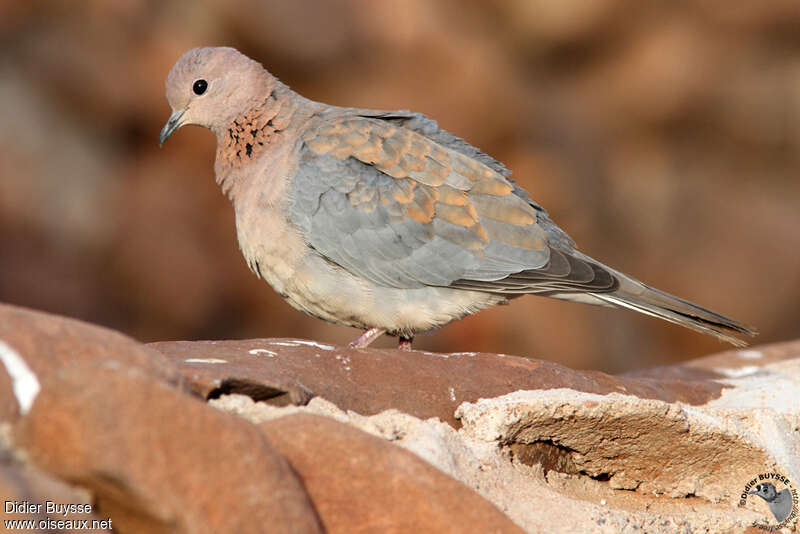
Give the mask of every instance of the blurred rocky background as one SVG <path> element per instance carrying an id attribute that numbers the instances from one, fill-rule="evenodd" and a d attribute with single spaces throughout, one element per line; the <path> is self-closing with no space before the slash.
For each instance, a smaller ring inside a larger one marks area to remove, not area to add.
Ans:
<path id="1" fill-rule="evenodd" d="M 268 69 L 305 96 L 332 104 L 421 111 L 502 161 L 587 253 L 658 287 L 759 327 L 759 344 L 800 336 L 800 4 L 795 0 L 723 1 L 554 0 L 440 1 L 416 0 L 253 0 L 36 2 L 0 0 L 0 300 L 76 317 L 119 329 L 143 341 L 298 336 L 343 344 L 358 335 L 355 330 L 328 325 L 297 312 L 248 271 L 237 249 L 232 209 L 213 182 L 214 137 L 206 130 L 185 127 L 160 151 L 156 136 L 170 113 L 162 90 L 169 67 L 188 48 L 204 45 L 230 45 L 263 62 Z M 685 359 L 726 348 L 713 339 L 633 313 L 527 297 L 417 338 L 418 349 L 503 352 L 554 360 L 567 365 L 615 372 Z"/>

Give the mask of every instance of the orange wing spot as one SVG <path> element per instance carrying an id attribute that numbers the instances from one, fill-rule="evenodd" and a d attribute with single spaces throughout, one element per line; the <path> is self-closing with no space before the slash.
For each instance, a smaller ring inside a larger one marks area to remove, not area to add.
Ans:
<path id="1" fill-rule="evenodd" d="M 535 221 L 535 216 L 520 208 L 514 208 L 503 212 L 503 218 L 499 220 L 519 226 L 527 226 L 533 224 Z"/>
<path id="2" fill-rule="evenodd" d="M 546 235 L 542 229 L 535 225 L 525 226 L 519 226 L 498 221 L 491 219 L 485 218 L 481 221 L 483 227 L 489 235 L 491 240 L 500 242 L 520 249 L 536 251 L 547 249 Z"/>
<path id="3" fill-rule="evenodd" d="M 352 147 L 358 147 L 366 143 L 369 139 L 369 134 L 359 131 L 351 131 L 343 137 L 344 142 Z"/>
<path id="4" fill-rule="evenodd" d="M 429 213 L 419 206 L 415 204 L 410 204 L 407 209 L 407 214 L 408 218 L 421 223 L 426 224 L 431 222 L 433 218 L 433 212 Z"/>
<path id="5" fill-rule="evenodd" d="M 377 190 L 364 184 L 363 182 L 359 182 L 354 190 L 347 194 L 347 197 L 351 204 L 351 205 L 356 206 L 366 211 L 372 211 L 376 206 L 375 198 L 377 194 Z"/>
<path id="6" fill-rule="evenodd" d="M 322 135 L 317 136 L 305 140 L 307 146 L 313 151 L 319 154 L 327 154 L 337 146 L 338 142 L 335 137 Z"/>
<path id="7" fill-rule="evenodd" d="M 433 218 L 435 214 L 435 203 L 437 195 L 435 190 L 423 185 L 417 185 L 414 190 L 414 199 L 408 206 L 407 212 L 409 217 L 414 220 L 423 223 L 429 223 Z"/>
<path id="8" fill-rule="evenodd" d="M 469 204 L 469 200 L 464 192 L 446 185 L 442 185 L 437 188 L 438 197 L 440 201 L 453 206 L 465 206 Z"/>
<path id="9" fill-rule="evenodd" d="M 382 150 L 379 154 L 376 163 L 381 170 L 396 167 L 402 157 L 407 149 L 408 139 L 398 135 L 384 138 L 382 144 Z"/>
<path id="10" fill-rule="evenodd" d="M 370 121 L 360 120 L 352 120 L 347 123 L 352 130 L 367 134 L 373 129 L 373 125 Z"/>
<path id="11" fill-rule="evenodd" d="M 429 144 L 430 152 L 428 157 L 444 167 L 448 169 L 448 174 L 450 169 L 453 159 L 447 150 L 446 150 L 440 146 L 431 143 Z"/>
<path id="12" fill-rule="evenodd" d="M 414 135 L 411 139 L 411 141 L 409 149 L 409 153 L 416 158 L 422 158 L 429 153 L 431 147 L 431 143 L 427 142 L 425 139 L 418 135 Z"/>
<path id="13" fill-rule="evenodd" d="M 362 125 L 365 129 L 378 134 L 381 137 L 389 137 L 395 135 L 398 130 L 399 129 L 387 122 L 381 120 L 367 119 L 354 119 L 351 121 Z"/>
<path id="14" fill-rule="evenodd" d="M 478 182 L 482 177 L 483 166 L 477 162 L 465 156 L 459 154 L 454 158 L 452 168 L 454 172 L 466 178 L 472 182 Z"/>
<path id="15" fill-rule="evenodd" d="M 321 134 L 331 136 L 343 133 L 351 127 L 352 121 L 343 121 L 341 122 L 335 122 L 327 124 L 319 130 Z"/>
<path id="16" fill-rule="evenodd" d="M 467 228 L 474 226 L 477 222 L 477 218 L 473 216 L 467 206 L 453 206 L 438 201 L 435 206 L 436 216 L 444 220 L 453 224 Z"/>
<path id="17" fill-rule="evenodd" d="M 489 238 L 487 233 L 483 227 L 479 224 L 476 224 L 472 229 L 484 245 L 489 244 Z"/>
<path id="18" fill-rule="evenodd" d="M 485 179 L 477 182 L 470 190 L 471 193 L 498 196 L 505 196 L 510 195 L 513 189 L 511 185 L 504 181 L 496 179 Z"/>
<path id="19" fill-rule="evenodd" d="M 395 181 L 393 190 L 391 194 L 392 198 L 397 202 L 404 204 L 410 203 L 414 197 L 415 182 L 407 179 L 404 179 Z"/>
<path id="20" fill-rule="evenodd" d="M 401 159 L 399 163 L 401 168 L 408 172 L 417 172 L 425 170 L 425 160 L 410 153 L 406 153 Z"/>
<path id="21" fill-rule="evenodd" d="M 532 209 L 523 204 L 523 201 L 514 197 L 502 197 L 479 195 L 471 195 L 470 199 L 480 216 L 500 222 L 508 223 L 517 226 L 527 226 L 532 225 L 535 221 L 535 213 L 532 213 Z"/>
<path id="22" fill-rule="evenodd" d="M 339 160 L 343 160 L 353 155 L 354 151 L 353 147 L 345 143 L 341 143 L 327 154 Z"/>
<path id="23" fill-rule="evenodd" d="M 429 155 L 426 157 L 427 167 L 424 169 L 431 178 L 431 183 L 441 184 L 447 177 L 450 173 L 450 167 L 444 165 Z"/>
<path id="24" fill-rule="evenodd" d="M 368 144 L 357 148 L 353 153 L 354 157 L 363 162 L 369 164 L 375 163 L 378 159 L 380 154 L 377 145 Z"/>
<path id="25" fill-rule="evenodd" d="M 408 177 L 408 173 L 404 170 L 398 165 L 395 165 L 391 167 L 382 167 L 379 162 L 377 165 L 379 169 L 384 173 L 391 177 L 396 179 L 400 179 Z"/>
<path id="26" fill-rule="evenodd" d="M 380 138 L 375 135 L 369 135 L 368 142 L 355 149 L 353 155 L 362 162 L 369 163 L 374 163 L 381 157 L 382 151 L 381 142 Z"/>

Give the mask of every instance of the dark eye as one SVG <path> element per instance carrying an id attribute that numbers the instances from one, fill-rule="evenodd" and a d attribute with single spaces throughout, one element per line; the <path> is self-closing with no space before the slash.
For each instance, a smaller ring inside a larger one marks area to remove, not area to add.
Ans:
<path id="1" fill-rule="evenodd" d="M 198 96 L 204 94 L 208 87 L 208 83 L 204 79 L 200 79 L 195 81 L 192 88 L 194 93 Z"/>

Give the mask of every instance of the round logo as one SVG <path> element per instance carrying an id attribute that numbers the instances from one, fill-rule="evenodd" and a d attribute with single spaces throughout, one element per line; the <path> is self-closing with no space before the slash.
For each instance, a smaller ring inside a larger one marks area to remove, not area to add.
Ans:
<path id="1" fill-rule="evenodd" d="M 755 510 L 763 510 L 765 517 L 765 522 L 754 522 L 753 526 L 769 531 L 775 531 L 790 525 L 798 518 L 798 491 L 786 476 L 773 472 L 759 474 L 748 481 L 741 493 L 740 497 L 739 506 L 742 507 L 746 505 L 749 499 L 757 502 Z"/>

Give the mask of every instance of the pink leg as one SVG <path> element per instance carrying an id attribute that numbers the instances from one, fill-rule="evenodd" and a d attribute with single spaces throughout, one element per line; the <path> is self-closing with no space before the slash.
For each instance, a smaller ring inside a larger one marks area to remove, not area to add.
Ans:
<path id="1" fill-rule="evenodd" d="M 368 346 L 375 340 L 383 334 L 385 333 L 385 329 L 375 328 L 371 328 L 367 330 L 362 334 L 355 340 L 349 344 L 349 348 L 364 348 Z"/>
<path id="2" fill-rule="evenodd" d="M 413 337 L 404 337 L 400 336 L 398 342 L 398 349 L 404 351 L 411 351 L 412 347 Z"/>

